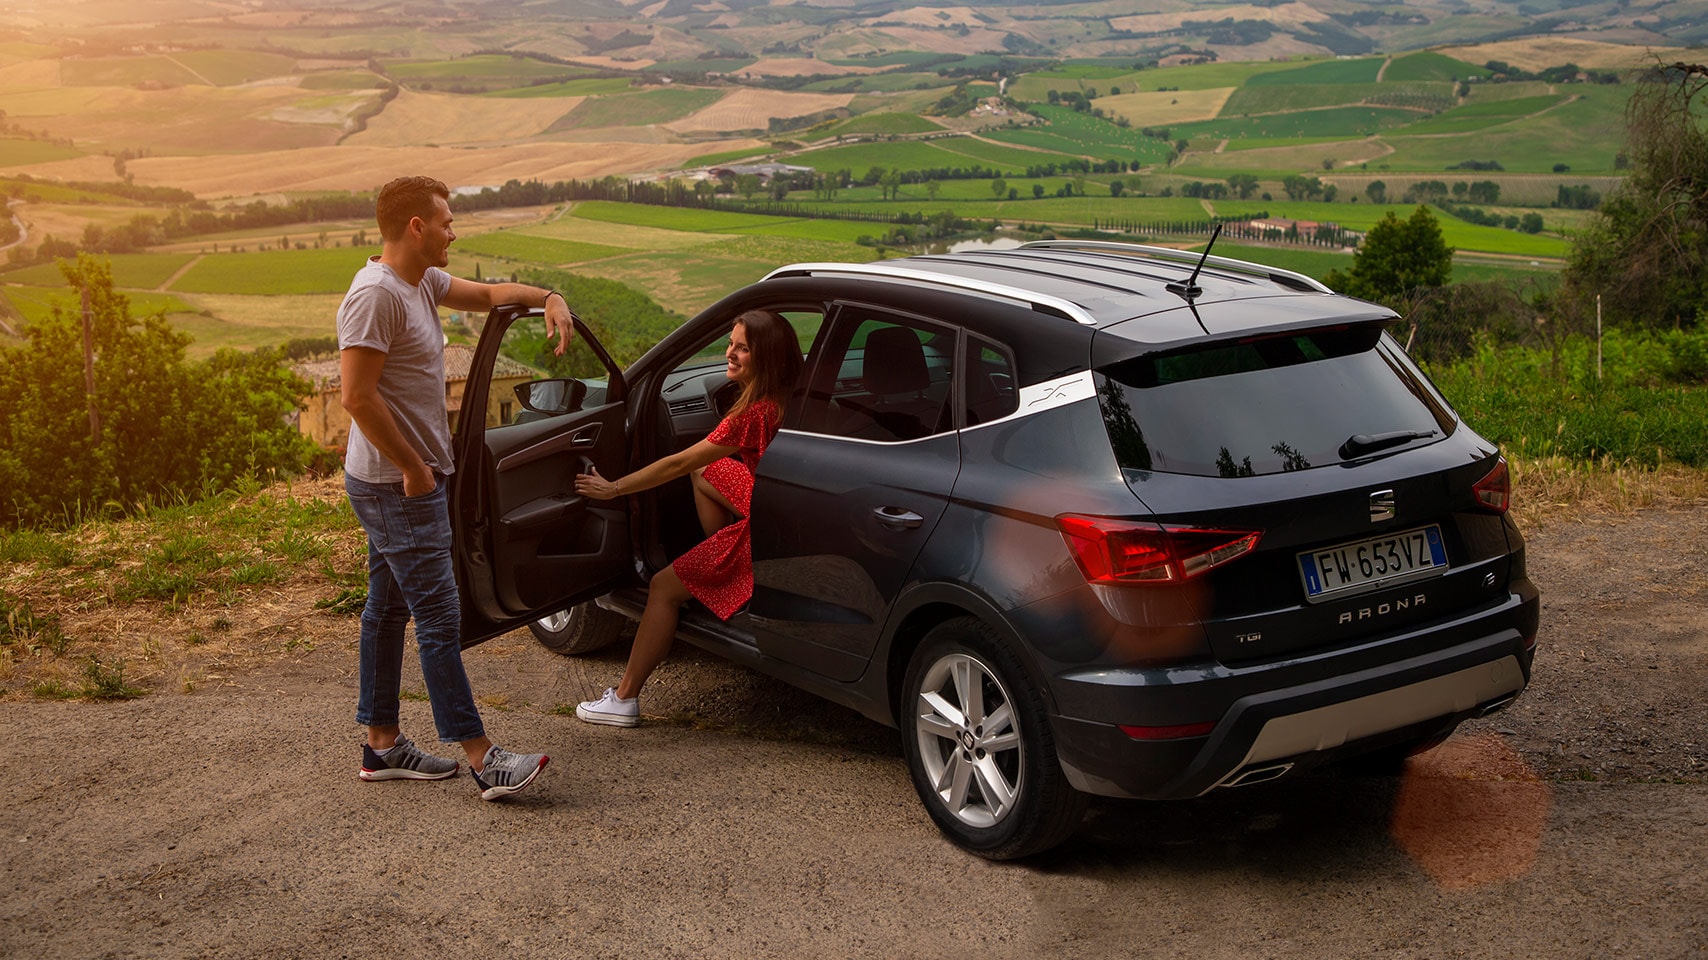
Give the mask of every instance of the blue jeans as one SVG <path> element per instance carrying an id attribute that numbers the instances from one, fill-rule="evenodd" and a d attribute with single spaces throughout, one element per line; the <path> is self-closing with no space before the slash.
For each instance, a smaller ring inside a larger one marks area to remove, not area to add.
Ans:
<path id="1" fill-rule="evenodd" d="M 462 661 L 460 640 L 461 612 L 451 553 L 452 539 L 445 478 L 440 477 L 433 493 L 418 497 L 404 497 L 400 483 L 374 484 L 346 475 L 346 488 L 352 508 L 366 531 L 369 547 L 369 592 L 362 616 L 359 653 L 360 688 L 356 722 L 366 726 L 396 726 L 399 720 L 399 694 L 406 622 L 413 616 L 422 672 L 440 740 L 446 743 L 467 741 L 485 734 Z"/>

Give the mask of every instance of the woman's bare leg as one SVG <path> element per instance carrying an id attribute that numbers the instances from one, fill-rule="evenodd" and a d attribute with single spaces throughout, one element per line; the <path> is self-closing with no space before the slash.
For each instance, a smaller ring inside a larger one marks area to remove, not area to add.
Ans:
<path id="1" fill-rule="evenodd" d="M 731 522 L 740 515 L 729 501 L 708 481 L 704 478 L 704 467 L 694 470 L 691 477 L 695 498 L 696 511 L 704 533 L 708 537 Z"/>
<path id="2" fill-rule="evenodd" d="M 629 699 L 635 697 L 651 674 L 666 658 L 672 645 L 679 619 L 681 605 L 691 597 L 671 565 L 653 576 L 649 586 L 647 604 L 636 633 L 627 667 L 616 689 L 618 698 Z"/>

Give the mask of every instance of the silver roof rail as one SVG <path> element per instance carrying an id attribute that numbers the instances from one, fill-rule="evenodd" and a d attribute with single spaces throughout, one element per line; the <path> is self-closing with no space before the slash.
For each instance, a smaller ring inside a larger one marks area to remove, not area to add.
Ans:
<path id="1" fill-rule="evenodd" d="M 1319 281 L 1303 274 L 1237 259 L 1212 255 L 1206 258 L 1202 254 L 1171 248 L 1115 241 L 1079 240 L 1058 240 L 1031 241 L 1017 249 L 1044 249 L 1055 248 L 1100 250 L 1144 256 L 1181 264 L 1196 265 L 1202 260 L 1206 264 L 1237 272 L 1271 279 L 1284 278 L 1317 292 L 1330 293 L 1335 292 Z"/>
<path id="2" fill-rule="evenodd" d="M 777 268 L 766 275 L 765 280 L 787 275 L 837 275 L 879 277 L 973 292 L 1018 302 L 1037 310 L 1065 318 L 1086 325 L 1096 325 L 1096 318 L 1082 306 L 1064 298 L 1028 291 L 1014 286 L 901 267 L 887 266 L 875 263 L 798 263 Z"/>

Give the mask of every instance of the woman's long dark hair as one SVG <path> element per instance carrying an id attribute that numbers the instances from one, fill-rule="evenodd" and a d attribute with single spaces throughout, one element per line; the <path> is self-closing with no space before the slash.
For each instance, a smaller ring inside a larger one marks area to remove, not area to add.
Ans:
<path id="1" fill-rule="evenodd" d="M 765 310 L 749 310 L 735 318 L 731 327 L 738 325 L 744 327 L 754 373 L 729 411 L 728 416 L 739 415 L 760 399 L 768 399 L 777 404 L 780 411 L 786 405 L 799 378 L 802 366 L 802 357 L 796 333 L 786 319 L 776 312 Z"/>

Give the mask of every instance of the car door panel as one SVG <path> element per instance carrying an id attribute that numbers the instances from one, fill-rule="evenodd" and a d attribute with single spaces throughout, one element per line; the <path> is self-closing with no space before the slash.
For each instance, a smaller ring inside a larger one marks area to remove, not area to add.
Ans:
<path id="1" fill-rule="evenodd" d="M 464 645 L 475 644 L 562 608 L 601 595 L 634 575 L 627 506 L 621 501 L 593 501 L 574 493 L 574 476 L 596 466 L 605 476 L 622 475 L 627 461 L 626 405 L 620 372 L 578 320 L 577 334 L 607 367 L 610 380 L 601 403 L 591 408 L 507 424 L 489 424 L 476 416 L 460 424 L 454 439 L 457 461 L 451 489 L 456 567 L 463 607 Z M 485 410 L 502 337 L 511 324 L 530 315 L 520 308 L 500 308 L 487 318 L 462 397 L 462 410 Z"/>

